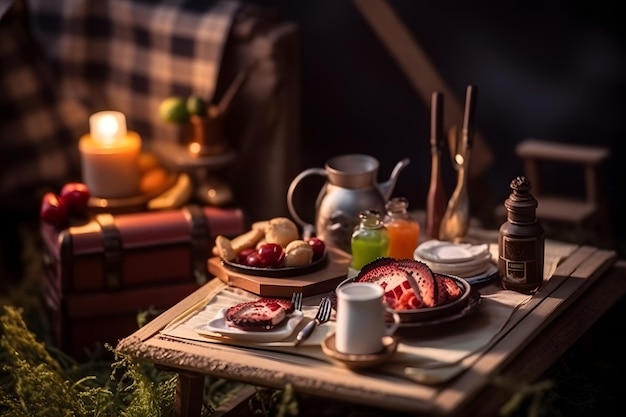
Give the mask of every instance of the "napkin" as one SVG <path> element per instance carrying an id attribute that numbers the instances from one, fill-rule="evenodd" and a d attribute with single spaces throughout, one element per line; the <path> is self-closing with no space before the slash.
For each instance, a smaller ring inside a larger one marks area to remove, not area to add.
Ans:
<path id="1" fill-rule="evenodd" d="M 214 343 L 222 343 L 252 347 L 268 347 L 295 346 L 297 332 L 315 317 L 320 296 L 309 297 L 304 300 L 302 310 L 304 318 L 289 336 L 277 340 L 260 342 L 248 340 L 241 340 L 234 337 L 226 337 L 218 332 L 210 335 L 204 327 L 201 335 L 197 330 L 204 326 L 216 317 L 222 309 L 227 308 L 238 303 L 252 301 L 258 298 L 256 295 L 235 287 L 231 287 L 224 283 L 220 283 L 215 288 L 201 304 L 191 308 L 178 320 L 174 321 L 160 332 L 168 336 L 201 341 L 210 341 Z M 316 328 L 315 332 L 306 340 L 302 342 L 300 346 L 319 346 L 323 339 L 330 330 L 330 323 L 324 323 Z"/>

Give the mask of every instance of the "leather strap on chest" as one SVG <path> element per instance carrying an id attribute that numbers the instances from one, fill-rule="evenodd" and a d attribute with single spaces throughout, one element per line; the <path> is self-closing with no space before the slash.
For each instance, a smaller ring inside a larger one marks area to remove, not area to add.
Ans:
<path id="1" fill-rule="evenodd" d="M 95 219 L 100 225 L 102 232 L 103 258 L 104 264 L 104 272 L 105 284 L 108 289 L 118 289 L 121 287 L 122 273 L 122 253 L 123 249 L 122 245 L 121 236 L 115 223 L 114 216 L 108 213 L 97 215 Z"/>
<path id="2" fill-rule="evenodd" d="M 186 207 L 185 212 L 185 216 L 187 219 L 190 230 L 190 254 L 191 270 L 194 278 L 198 284 L 202 284 L 208 281 L 208 267 L 207 265 L 211 242 L 209 225 L 201 207 L 197 205 L 191 205 Z"/>

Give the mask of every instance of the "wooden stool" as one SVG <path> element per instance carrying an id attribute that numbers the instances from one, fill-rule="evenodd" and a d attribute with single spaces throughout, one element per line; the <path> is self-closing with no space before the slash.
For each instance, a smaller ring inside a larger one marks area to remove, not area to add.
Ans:
<path id="1" fill-rule="evenodd" d="M 526 139 L 516 145 L 516 154 L 523 160 L 525 174 L 532 184 L 532 193 L 538 201 L 537 216 L 540 221 L 574 225 L 576 231 L 584 235 L 577 240 L 588 241 L 589 237 L 606 240 L 611 239 L 608 210 L 606 200 L 602 188 L 602 166 L 611 154 L 610 148 L 602 147 L 577 145 L 552 142 L 535 139 Z M 584 171 L 584 198 L 566 195 L 564 189 L 555 193 L 548 192 L 544 190 L 542 164 L 556 163 L 580 166 Z M 506 211 L 502 205 L 496 209 L 496 219 L 506 219 Z"/>

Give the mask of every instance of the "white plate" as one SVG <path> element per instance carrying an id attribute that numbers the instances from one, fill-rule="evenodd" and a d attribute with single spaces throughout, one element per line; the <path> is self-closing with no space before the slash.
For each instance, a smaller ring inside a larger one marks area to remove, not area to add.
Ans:
<path id="1" fill-rule="evenodd" d="M 478 258 L 464 262 L 454 263 L 442 263 L 434 262 L 424 258 L 416 257 L 416 260 L 426 263 L 434 272 L 454 275 L 466 277 L 479 274 L 485 271 L 491 260 L 491 255 L 488 251 L 487 253 Z"/>
<path id="2" fill-rule="evenodd" d="M 226 322 L 225 315 L 226 308 L 219 310 L 214 319 L 204 325 L 196 327 L 196 332 L 200 334 L 213 337 L 218 336 L 229 338 L 252 341 L 263 342 L 283 340 L 292 334 L 303 317 L 302 311 L 296 310 L 287 317 L 286 322 L 271 330 L 265 331 L 246 331 L 235 327 L 229 326 Z"/>
<path id="3" fill-rule="evenodd" d="M 471 285 L 477 285 L 485 283 L 491 281 L 495 276 L 498 271 L 497 265 L 492 262 L 490 262 L 487 270 L 481 274 L 473 276 L 463 278 Z"/>
<path id="4" fill-rule="evenodd" d="M 455 243 L 433 239 L 422 243 L 417 247 L 414 253 L 414 259 L 420 258 L 439 263 L 457 263 L 470 261 L 482 257 L 489 252 L 489 244 L 474 245 L 467 243 Z"/>

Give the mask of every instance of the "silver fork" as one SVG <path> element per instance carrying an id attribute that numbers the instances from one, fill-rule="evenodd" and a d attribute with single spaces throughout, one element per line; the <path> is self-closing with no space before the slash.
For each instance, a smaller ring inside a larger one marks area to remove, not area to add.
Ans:
<path id="1" fill-rule="evenodd" d="M 296 337 L 296 341 L 295 346 L 299 345 L 302 341 L 306 340 L 313 332 L 316 326 L 326 322 L 330 319 L 331 314 L 332 310 L 331 300 L 327 297 L 323 297 L 320 302 L 318 310 L 314 320 L 310 322 L 298 333 Z"/>
<path id="2" fill-rule="evenodd" d="M 302 310 L 302 304 L 303 296 L 302 292 L 293 292 L 291 301 L 294 306 L 294 310 Z"/>

